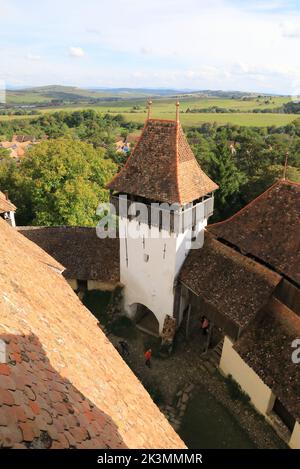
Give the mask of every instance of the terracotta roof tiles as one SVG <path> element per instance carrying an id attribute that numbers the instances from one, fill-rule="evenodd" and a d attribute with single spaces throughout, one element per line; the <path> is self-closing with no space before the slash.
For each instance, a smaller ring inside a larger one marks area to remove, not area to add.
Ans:
<path id="1" fill-rule="evenodd" d="M 300 419 L 300 366 L 292 362 L 292 342 L 296 339 L 300 337 L 300 317 L 286 307 L 275 308 L 266 309 L 259 322 L 256 322 L 243 334 L 234 347 L 248 365 L 257 373 L 264 383 L 268 385 L 279 399 L 286 407 L 295 418 Z"/>
<path id="2" fill-rule="evenodd" d="M 119 262 L 119 239 L 107 238 L 101 239 L 97 237 L 95 228 L 83 227 L 61 226 L 55 227 L 18 227 L 18 230 L 27 238 L 35 243 L 65 267 L 64 277 L 68 279 L 87 280 L 95 280 L 105 282 L 109 282 L 115 284 L 119 282 L 120 277 L 119 273 L 120 269 Z"/>
<path id="3" fill-rule="evenodd" d="M 0 191 L 0 213 L 2 213 L 12 211 L 16 211 L 16 207 L 11 203 L 9 199 L 7 199 L 6 195 Z"/>
<path id="4" fill-rule="evenodd" d="M 206 233 L 204 245 L 201 249 L 192 249 L 189 254 L 180 272 L 180 280 L 206 303 L 214 308 L 241 328 L 246 327 L 255 317 L 258 312 L 268 301 L 280 280 L 280 276 L 252 260 L 245 257 L 229 247 L 224 245 Z"/>
<path id="5" fill-rule="evenodd" d="M 208 226 L 209 231 L 219 238 L 224 240 L 239 248 L 243 253 L 254 256 L 300 285 L 300 185 L 289 181 L 281 180 L 275 184 L 236 214 L 223 222 Z"/>
<path id="6" fill-rule="evenodd" d="M 152 200 L 161 202 L 186 204 L 216 190 L 218 186 L 201 170 L 183 132 L 181 125 L 178 121 L 148 119 L 132 154 L 124 167 L 113 179 L 108 185 L 109 189 L 116 191 L 139 196 Z"/>
<path id="7" fill-rule="evenodd" d="M 51 267 L 57 263 L 37 246 L 0 219 L 0 343 L 1 347 L 0 388 L 0 447 L 29 448 L 184 448 L 184 444 L 155 405 L 141 384 L 97 325 L 97 321 L 83 305 L 60 274 Z"/>

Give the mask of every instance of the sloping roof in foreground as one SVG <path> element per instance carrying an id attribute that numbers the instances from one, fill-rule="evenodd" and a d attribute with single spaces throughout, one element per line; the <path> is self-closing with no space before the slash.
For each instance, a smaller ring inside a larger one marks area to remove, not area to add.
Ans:
<path id="1" fill-rule="evenodd" d="M 15 205 L 14 205 L 7 199 L 5 194 L 0 191 L 0 213 L 8 212 L 11 211 L 15 211 L 16 209 Z"/>
<path id="2" fill-rule="evenodd" d="M 106 238 L 102 239 L 97 237 L 95 228 L 81 227 L 60 226 L 58 227 L 19 227 L 18 230 L 25 236 L 39 246 L 63 265 L 66 269 L 63 274 L 67 279 L 90 280 L 96 280 L 104 282 L 119 283 L 119 239 Z"/>
<path id="3" fill-rule="evenodd" d="M 260 259 L 299 284 L 300 282 L 300 185 L 292 182 L 281 180 L 233 216 L 226 221 L 211 225 L 208 229 L 217 236 L 238 247 L 243 253 L 252 255 Z"/>
<path id="4" fill-rule="evenodd" d="M 244 360 L 260 377 L 273 391 L 274 393 L 296 419 L 300 419 L 300 365 L 292 363 L 292 353 L 295 349 L 292 348 L 292 342 L 296 339 L 300 337 L 300 317 L 287 308 L 282 308 L 277 311 L 269 311 L 268 309 L 259 322 L 252 325 L 241 337 L 234 347 Z"/>
<path id="5" fill-rule="evenodd" d="M 280 276 L 252 260 L 245 257 L 229 247 L 224 245 L 206 233 L 204 245 L 201 249 L 192 249 L 187 258 L 180 273 L 180 280 L 197 295 L 202 298 L 205 302 L 213 307 L 240 327 L 246 327 L 256 314 L 268 301 L 276 286 L 281 280 Z"/>
<path id="6" fill-rule="evenodd" d="M 156 201 L 185 204 L 197 199 L 219 188 L 201 169 L 186 139 L 180 123 L 176 121 L 149 119 L 146 123 L 139 140 L 136 145 L 124 168 L 114 177 L 107 187 L 118 192 L 132 194 Z"/>
<path id="7" fill-rule="evenodd" d="M 87 448 L 184 448 L 183 444 L 143 387 L 99 328 L 96 320 L 80 301 L 59 273 L 50 267 L 49 256 L 0 219 L 0 336 L 2 352 L 4 340 L 6 347 L 6 363 L 0 363 L 0 447 Z"/>

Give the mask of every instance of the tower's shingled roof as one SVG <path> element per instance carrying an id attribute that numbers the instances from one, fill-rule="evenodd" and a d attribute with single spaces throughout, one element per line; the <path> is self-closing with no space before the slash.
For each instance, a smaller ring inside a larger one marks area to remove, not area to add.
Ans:
<path id="1" fill-rule="evenodd" d="M 98 326 L 96 318 L 85 308 L 58 271 L 62 267 L 37 246 L 0 219 L 0 437 L 0 447 L 31 448 L 184 448 L 184 444 L 155 405 L 149 395 Z"/>
<path id="2" fill-rule="evenodd" d="M 0 191 L 0 213 L 2 213 L 16 210 L 16 208 L 10 201 L 6 196 L 5 194 Z"/>
<path id="3" fill-rule="evenodd" d="M 108 185 L 109 189 L 119 192 L 137 195 L 149 199 L 162 202 L 185 204 L 197 199 L 219 188 L 201 169 L 186 139 L 180 123 L 175 121 L 148 119 L 143 130 L 139 140 L 125 166 Z"/>
<path id="4" fill-rule="evenodd" d="M 300 188 L 300 184 L 284 180 L 280 180 L 266 191 L 237 213 L 227 220 L 209 226 L 208 228 L 211 233 L 237 247 L 242 253 L 254 256 L 294 281 L 300 284 Z"/>

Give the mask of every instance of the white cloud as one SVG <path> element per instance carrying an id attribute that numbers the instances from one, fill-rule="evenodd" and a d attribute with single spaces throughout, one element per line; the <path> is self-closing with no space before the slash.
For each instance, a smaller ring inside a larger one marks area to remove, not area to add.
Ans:
<path id="1" fill-rule="evenodd" d="M 37 61 L 41 60 L 41 56 L 40 55 L 28 53 L 27 55 L 27 59 L 31 61 Z"/>
<path id="2" fill-rule="evenodd" d="M 141 47 L 140 50 L 141 54 L 146 55 L 151 55 L 152 51 L 150 48 L 145 47 Z"/>
<path id="3" fill-rule="evenodd" d="M 76 47 L 73 46 L 69 47 L 69 55 L 72 57 L 80 58 L 84 56 L 85 54 L 84 50 L 80 47 Z"/>
<path id="4" fill-rule="evenodd" d="M 299 39 L 300 37 L 300 29 L 299 22 L 297 25 L 295 22 L 287 21 L 281 24 L 282 36 L 286 38 L 297 39 Z"/>
<path id="5" fill-rule="evenodd" d="M 17 14 L 8 14 L 8 1 L 6 0 L 6 18 L 0 29 L 1 63 L 0 77 L 7 80 L 50 83 L 76 79 L 77 85 L 120 86 L 169 86 L 189 88 L 219 88 L 261 91 L 291 92 L 299 78 L 299 68 L 298 64 L 300 27 L 300 6 L 298 1 L 298 11 L 291 8 L 296 2 L 285 0 L 254 0 L 250 2 L 231 0 L 150 0 L 112 0 L 99 2 L 95 0 L 46 0 L 40 4 L 35 0 L 20 1 L 10 0 L 10 4 L 18 8 Z M 69 56 L 85 60 L 65 60 L 65 50 Z M 47 16 L 47 24 L 41 21 Z M 28 50 L 39 53 L 28 54 Z M 28 59 L 32 62 L 29 70 Z M 1 7 L 5 0 L 0 0 Z M 35 44 L 39 44 L 38 52 Z"/>
<path id="6" fill-rule="evenodd" d="M 11 16 L 16 13 L 16 8 L 7 0 L 0 0 L 0 18 L 8 17 Z"/>

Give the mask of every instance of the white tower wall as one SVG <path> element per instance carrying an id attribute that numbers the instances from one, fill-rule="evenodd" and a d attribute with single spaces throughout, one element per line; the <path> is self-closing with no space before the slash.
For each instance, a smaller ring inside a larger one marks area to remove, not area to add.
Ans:
<path id="1" fill-rule="evenodd" d="M 140 223 L 134 219 L 130 220 L 126 217 L 119 217 L 120 249 L 120 279 L 124 286 L 124 303 L 125 309 L 129 316 L 133 316 L 135 312 L 133 305 L 140 303 L 145 306 L 153 312 L 159 323 L 159 331 L 162 331 L 164 320 L 166 315 L 173 317 L 174 307 L 174 284 L 177 276 L 191 247 L 191 237 L 197 237 L 197 248 L 202 247 L 204 238 L 204 230 L 207 223 L 208 212 L 205 208 L 209 202 L 212 207 L 213 199 L 209 198 L 199 204 L 197 222 L 193 228 L 188 228 L 178 234 L 162 230 L 155 226 L 149 228 L 147 224 Z"/>

